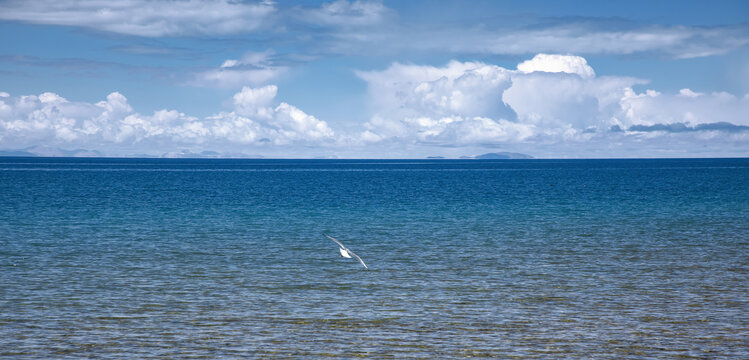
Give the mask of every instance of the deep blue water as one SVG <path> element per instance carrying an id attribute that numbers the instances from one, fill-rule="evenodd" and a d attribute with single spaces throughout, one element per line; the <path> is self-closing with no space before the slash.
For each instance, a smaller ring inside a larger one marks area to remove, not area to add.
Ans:
<path id="1" fill-rule="evenodd" d="M 749 358 L 749 159 L 601 160 L 419 160 L 415 161 L 0 158 L 0 358 L 233 358 L 264 357 L 317 359 L 326 357 L 497 358 Z M 340 258 L 335 244 L 321 235 L 325 232 L 337 237 L 367 262 L 367 271 L 353 259 Z"/>

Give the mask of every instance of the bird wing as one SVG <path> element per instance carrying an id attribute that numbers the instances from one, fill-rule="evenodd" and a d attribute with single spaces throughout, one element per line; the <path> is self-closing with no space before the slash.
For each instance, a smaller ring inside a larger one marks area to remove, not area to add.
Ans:
<path id="1" fill-rule="evenodd" d="M 368 269 L 367 265 L 364 262 L 359 256 L 354 253 L 339 241 L 331 236 L 327 234 L 322 234 L 325 236 L 330 239 L 336 243 L 349 254 L 356 258 L 365 268 L 366 269 Z"/>
<path id="2" fill-rule="evenodd" d="M 326 237 L 330 239 L 336 243 L 342 248 L 346 250 L 348 250 L 348 248 L 339 241 L 331 236 L 327 234 L 324 234 Z"/>
<path id="3" fill-rule="evenodd" d="M 360 257 L 351 251 L 347 249 L 348 253 L 357 259 L 365 268 L 366 269 L 368 269 L 367 265 L 364 262 Z"/>

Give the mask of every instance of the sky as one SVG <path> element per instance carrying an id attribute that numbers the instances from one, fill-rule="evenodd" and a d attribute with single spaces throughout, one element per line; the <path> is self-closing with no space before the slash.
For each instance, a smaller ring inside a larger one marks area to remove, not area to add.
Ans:
<path id="1" fill-rule="evenodd" d="M 430 1 L 294 1 L 0 0 L 0 150 L 27 150 L 38 153 L 54 153 L 51 149 L 88 149 L 107 156 L 183 156 L 314 158 L 408 158 L 473 156 L 490 152 L 517 152 L 545 158 L 749 157 L 749 1 L 736 1 Z"/>

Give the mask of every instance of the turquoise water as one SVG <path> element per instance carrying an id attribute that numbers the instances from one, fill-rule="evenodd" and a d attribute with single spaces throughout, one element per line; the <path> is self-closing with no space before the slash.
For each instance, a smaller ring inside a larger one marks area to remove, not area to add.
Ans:
<path id="1" fill-rule="evenodd" d="M 221 160 L 0 158 L 0 358 L 322 358 L 326 357 L 417 358 L 697 358 L 728 359 L 749 358 L 749 159 L 456 161 Z M 354 260 L 340 258 L 335 244 L 321 235 L 331 233 L 364 259 L 371 270 L 366 270 Z"/>

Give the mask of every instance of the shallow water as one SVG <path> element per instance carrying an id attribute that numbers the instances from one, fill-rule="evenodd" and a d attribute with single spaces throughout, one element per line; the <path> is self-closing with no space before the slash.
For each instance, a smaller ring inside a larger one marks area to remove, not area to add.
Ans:
<path id="1" fill-rule="evenodd" d="M 271 357 L 316 359 L 321 357 L 506 358 L 749 358 L 749 159 L 638 160 L 388 161 L 298 160 L 204 160 L 0 158 L 0 341 L 0 358 L 203 358 Z M 340 259 L 335 244 L 321 235 L 330 232 L 363 258 L 371 268 L 367 271 L 353 259 Z"/>

